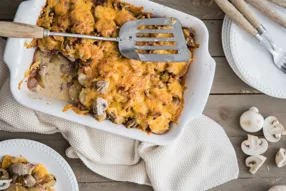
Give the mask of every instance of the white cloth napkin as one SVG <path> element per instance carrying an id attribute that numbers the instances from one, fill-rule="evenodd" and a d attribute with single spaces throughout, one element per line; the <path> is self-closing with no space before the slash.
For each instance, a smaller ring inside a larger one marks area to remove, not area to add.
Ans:
<path id="1" fill-rule="evenodd" d="M 9 86 L 9 72 L 3 61 L 3 52 L 5 41 L 0 37 L 0 130 L 15 132 L 34 132 L 44 134 L 51 134 L 59 132 L 68 140 L 71 146 L 66 153 L 71 158 L 80 158 L 88 168 L 97 173 L 108 178 L 119 181 L 127 181 L 142 184 L 151 185 L 155 191 L 196 191 L 207 190 L 238 177 L 238 166 L 235 152 L 229 140 L 222 127 L 208 117 L 204 116 L 192 121 L 186 128 L 183 134 L 176 142 L 169 146 L 158 146 L 137 141 L 90 128 L 62 119 L 29 109 L 17 103 L 12 97 Z"/>

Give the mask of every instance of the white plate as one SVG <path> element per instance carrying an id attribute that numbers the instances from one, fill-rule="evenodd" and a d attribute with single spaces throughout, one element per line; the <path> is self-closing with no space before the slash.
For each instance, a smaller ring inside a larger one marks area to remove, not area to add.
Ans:
<path id="1" fill-rule="evenodd" d="M 236 73 L 240 74 L 245 81 L 251 86 L 256 89 L 270 96 L 286 99 L 286 75 L 279 69 L 275 66 L 272 60 L 272 55 L 253 38 L 247 33 L 237 26 L 235 23 L 231 22 L 230 27 L 229 38 L 230 38 L 229 42 L 231 54 L 234 62 L 229 62 L 232 64 L 234 63 L 237 69 Z M 267 17 L 262 14 L 254 8 L 250 6 L 250 8 L 266 28 L 276 44 L 285 50 L 286 50 L 286 33 L 284 29 L 279 25 L 274 22 Z M 286 17 L 286 10 L 270 3 L 268 4 L 274 8 L 274 9 L 282 15 Z"/>
<path id="2" fill-rule="evenodd" d="M 13 140 L 0 141 L 0 160 L 2 160 L 3 156 L 8 154 L 17 157 L 21 155 L 26 158 L 30 162 L 34 164 L 42 164 L 47 168 L 50 173 L 56 176 L 57 180 L 55 187 L 54 187 L 56 191 L 79 191 L 78 184 L 75 176 L 71 168 L 62 156 L 55 151 L 51 148 L 41 143 L 34 141 L 22 139 L 11 139 Z"/>
<path id="3" fill-rule="evenodd" d="M 237 68 L 235 64 L 231 53 L 230 44 L 230 28 L 232 20 L 227 16 L 226 15 L 223 22 L 222 31 L 222 44 L 225 55 L 228 62 L 230 66 L 236 75 L 243 81 L 248 84 L 241 74 L 240 73 Z"/>
<path id="4" fill-rule="evenodd" d="M 127 0 L 125 1 L 140 6 L 144 6 L 146 12 L 152 12 L 155 16 L 162 17 L 167 16 L 172 17 L 176 17 L 184 26 L 191 27 L 196 30 L 196 43 L 200 44 L 200 48 L 197 49 L 194 54 L 195 59 L 189 68 L 188 74 L 186 80 L 187 89 L 184 95 L 184 108 L 179 119 L 178 124 L 172 124 L 170 130 L 166 133 L 162 135 L 147 135 L 146 133 L 136 129 L 128 129 L 121 125 L 117 125 L 107 120 L 98 123 L 92 116 L 81 116 L 76 114 L 72 111 L 62 112 L 63 107 L 68 103 L 37 95 L 29 91 L 26 86 L 25 81 L 22 85 L 20 90 L 18 90 L 18 84 L 24 77 L 24 72 L 28 69 L 31 64 L 35 49 L 26 49 L 23 43 L 32 41 L 29 39 L 18 39 L 12 38 L 8 39 L 4 55 L 4 59 L 10 70 L 11 75 L 10 88 L 15 99 L 24 106 L 40 111 L 94 128 L 135 139 L 161 145 L 165 145 L 169 144 L 179 137 L 189 122 L 193 119 L 201 115 L 205 106 L 212 85 L 215 69 L 215 61 L 210 55 L 208 50 L 209 36 L 208 30 L 202 21 L 197 18 L 187 14 L 150 1 Z M 45 4 L 46 0 L 30 0 L 21 3 L 19 7 L 14 20 L 20 22 L 31 24 L 35 24 L 43 5 Z"/>

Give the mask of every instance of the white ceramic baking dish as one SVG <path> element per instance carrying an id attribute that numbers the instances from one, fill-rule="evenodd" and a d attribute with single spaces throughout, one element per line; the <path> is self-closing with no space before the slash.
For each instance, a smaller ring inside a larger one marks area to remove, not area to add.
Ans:
<path id="1" fill-rule="evenodd" d="M 189 69 L 186 80 L 186 90 L 184 95 L 185 103 L 184 108 L 177 124 L 172 124 L 170 130 L 166 133 L 162 135 L 147 135 L 146 133 L 136 129 L 128 129 L 121 125 L 117 125 L 107 120 L 103 122 L 97 122 L 92 116 L 79 116 L 72 111 L 62 112 L 63 108 L 67 103 L 38 95 L 29 91 L 26 87 L 26 82 L 23 83 L 20 90 L 18 88 L 18 83 L 23 80 L 25 71 L 28 69 L 32 62 L 33 56 L 35 49 L 28 49 L 24 47 L 25 41 L 29 43 L 32 39 L 20 39 L 10 38 L 8 39 L 4 55 L 4 59 L 10 70 L 11 76 L 11 80 L 10 84 L 12 93 L 15 99 L 21 104 L 32 109 L 72 121 L 90 127 L 131 138 L 160 145 L 168 145 L 180 136 L 191 120 L 201 115 L 207 101 L 212 84 L 215 71 L 215 62 L 209 53 L 208 48 L 209 36 L 207 28 L 202 21 L 195 17 L 153 2 L 146 0 L 126 0 L 126 2 L 145 7 L 145 11 L 152 12 L 155 16 L 164 17 L 174 17 L 180 20 L 183 26 L 190 27 L 196 30 L 196 43 L 201 44 L 194 54 L 195 58 Z M 15 16 L 14 21 L 23 23 L 36 24 L 36 21 L 46 0 L 29 0 L 21 3 Z"/>

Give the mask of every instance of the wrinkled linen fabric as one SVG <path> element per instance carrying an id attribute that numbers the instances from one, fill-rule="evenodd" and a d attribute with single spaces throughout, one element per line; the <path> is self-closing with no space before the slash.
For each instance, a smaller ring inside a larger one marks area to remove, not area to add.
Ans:
<path id="1" fill-rule="evenodd" d="M 39 112 L 25 107 L 16 102 L 12 96 L 9 86 L 9 71 L 3 60 L 3 53 L 5 42 L 6 41 L 0 38 L 0 85 L 1 89 L 0 94 L 0 130 L 14 132 L 31 132 L 43 134 L 52 134 L 60 131 L 63 136 L 69 142 L 71 147 L 67 149 L 66 153 L 69 158 L 80 158 L 86 166 L 94 172 L 113 180 L 133 182 L 152 186 L 155 191 L 203 191 L 219 185 L 238 177 L 238 167 L 236 155 L 232 145 L 229 140 L 222 127 L 206 116 L 202 116 L 192 121 L 185 129 L 184 133 L 172 144 L 168 146 L 159 146 L 134 140 L 87 127 L 62 119 Z"/>

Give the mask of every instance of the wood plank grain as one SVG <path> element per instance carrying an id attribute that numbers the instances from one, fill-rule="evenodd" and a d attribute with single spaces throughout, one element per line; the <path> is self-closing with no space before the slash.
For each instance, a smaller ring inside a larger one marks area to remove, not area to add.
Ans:
<path id="1" fill-rule="evenodd" d="M 242 179 L 234 180 L 217 187 L 209 190 L 210 191 L 266 191 L 270 188 L 275 185 L 285 185 L 286 183 L 286 178 L 282 178 L 279 177 L 275 178 L 260 178 Z"/>
<path id="2" fill-rule="evenodd" d="M 212 88 L 211 90 L 211 94 L 259 94 L 260 92 L 256 90 L 249 86 L 241 80 L 240 79 L 232 70 L 229 65 L 225 57 L 214 57 L 214 58 L 216 62 L 216 69 L 215 76 Z"/>
<path id="3" fill-rule="evenodd" d="M 239 125 L 239 121 L 240 115 L 250 107 L 255 106 L 260 109 L 261 114 L 265 117 L 272 115 L 276 116 L 282 124 L 286 125 L 286 104 L 285 100 L 271 97 L 264 95 L 253 95 L 249 96 L 245 95 L 210 95 L 209 99 L 205 109 L 204 114 L 208 116 L 217 122 L 224 127 L 228 136 L 233 137 L 245 136 L 245 132 L 241 129 Z"/>
<path id="4" fill-rule="evenodd" d="M 285 169 L 286 167 L 280 168 L 277 167 L 275 161 L 275 156 L 279 149 L 279 148 L 284 147 L 285 149 L 286 143 L 286 138 L 284 137 L 283 139 L 276 143 L 269 143 L 269 147 L 267 151 L 263 154 L 261 154 L 267 158 L 265 162 L 257 172 L 254 176 L 249 172 L 249 168 L 245 165 L 245 160 L 248 156 L 243 153 L 241 149 L 241 142 L 247 139 L 246 135 L 245 137 L 231 137 L 230 140 L 233 145 L 237 155 L 239 168 L 240 171 L 239 176 L 240 179 L 251 178 L 277 178 L 281 177 L 286 178 L 286 174 Z M 264 136 L 259 136 L 262 137 Z"/>
<path id="5" fill-rule="evenodd" d="M 195 16 L 201 19 L 222 19 L 224 15 L 224 14 L 216 4 L 213 0 L 177 0 L 179 1 L 173 0 L 151 0 L 153 1 L 167 6 L 184 12 L 191 15 Z"/>
<path id="6" fill-rule="evenodd" d="M 17 9 L 19 5 L 23 0 L 1 0 L 0 11 L 0 20 L 12 20 L 14 17 Z"/>
<path id="7" fill-rule="evenodd" d="M 70 159 L 65 156 L 65 150 L 68 146 L 68 144 L 61 135 L 57 134 L 53 135 L 41 135 L 29 133 L 15 133 L 1 132 L 0 140 L 6 140 L 12 138 L 22 138 L 35 140 L 43 143 L 49 146 L 54 149 L 64 157 L 68 162 L 71 166 L 79 182 L 110 182 L 110 180 L 99 175 L 91 171 L 78 159 Z M 262 154 L 268 159 L 265 163 L 257 173 L 256 175 L 253 175 L 248 172 L 248 168 L 243 164 L 247 156 L 241 151 L 240 145 L 242 141 L 246 139 L 246 132 L 242 137 L 230 137 L 230 140 L 233 145 L 237 155 L 240 171 L 239 178 L 246 178 L 263 177 L 261 178 L 270 177 L 286 177 L 285 168 L 280 168 L 276 167 L 275 162 L 275 156 L 277 151 L 282 147 L 286 147 L 286 138 L 284 137 L 280 142 L 276 143 L 270 143 L 269 148 L 265 154 Z"/>
<path id="8" fill-rule="evenodd" d="M 224 56 L 224 52 L 223 51 L 221 38 L 222 22 L 221 20 L 204 20 L 204 22 L 208 29 L 209 33 L 209 50 L 211 55 L 214 56 Z"/>
<path id="9" fill-rule="evenodd" d="M 79 186 L 79 190 L 82 191 L 121 191 L 153 191 L 152 187 L 143 185 L 133 184 L 135 183 L 123 182 L 112 182 L 108 183 L 80 183 Z"/>
<path id="10" fill-rule="evenodd" d="M 153 0 L 153 1 L 161 4 L 184 12 L 202 19 L 222 19 L 224 15 L 223 13 L 214 2 L 213 0 L 182 0 L 178 1 L 170 0 Z M 1 0 L 0 13 L 0 20 L 12 20 L 20 3 L 25 0 Z"/>

